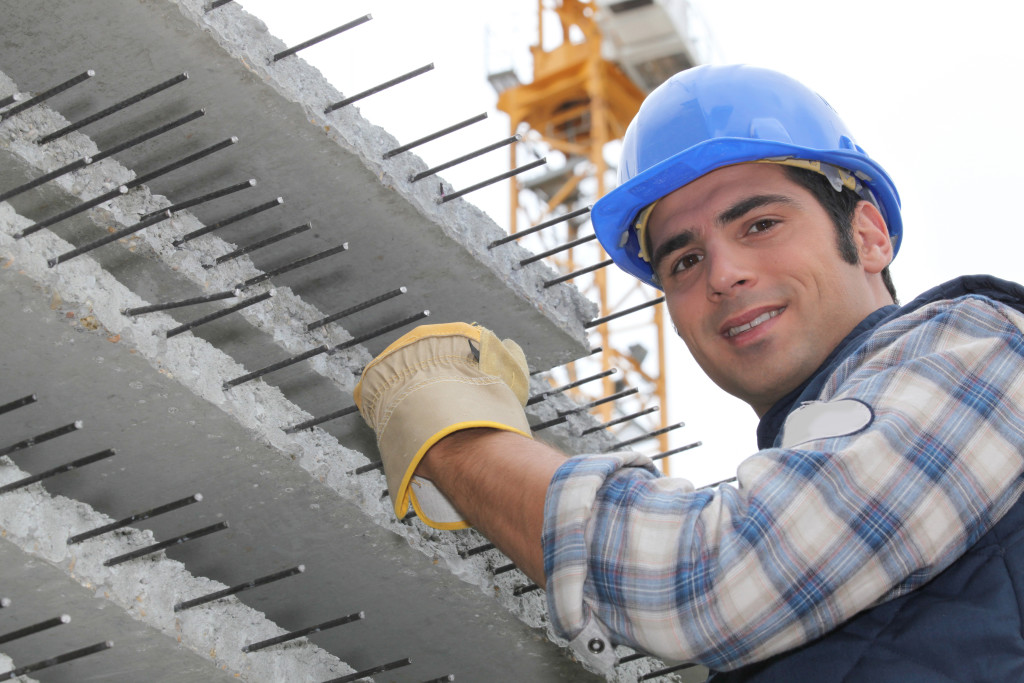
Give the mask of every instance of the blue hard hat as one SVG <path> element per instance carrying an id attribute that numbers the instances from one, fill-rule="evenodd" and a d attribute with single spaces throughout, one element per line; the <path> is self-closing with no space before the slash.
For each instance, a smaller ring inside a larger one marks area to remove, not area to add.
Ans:
<path id="1" fill-rule="evenodd" d="M 658 286 L 650 265 L 641 255 L 635 222 L 642 209 L 675 190 L 716 169 L 743 162 L 788 158 L 823 162 L 852 173 L 869 193 L 887 222 L 895 253 L 899 250 L 902 227 L 899 196 L 886 171 L 855 143 L 842 120 L 823 98 L 794 79 L 774 71 L 742 65 L 721 66 L 708 65 L 690 68 L 671 77 L 648 96 L 623 137 L 618 186 L 594 204 L 591 218 L 601 244 L 619 267 L 647 283 Z"/>

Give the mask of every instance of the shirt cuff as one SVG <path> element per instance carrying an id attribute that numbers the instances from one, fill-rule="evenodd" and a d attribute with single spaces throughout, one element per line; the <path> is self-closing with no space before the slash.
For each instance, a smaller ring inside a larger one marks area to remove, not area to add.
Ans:
<path id="1" fill-rule="evenodd" d="M 585 587 L 588 572 L 589 548 L 588 524 L 594 514 L 595 499 L 607 479 L 622 468 L 638 468 L 657 477 L 658 472 L 649 457 L 630 452 L 617 452 L 608 454 L 578 456 L 570 459 L 557 470 L 549 486 L 546 498 L 544 530 L 542 538 L 547 599 L 552 626 L 557 634 L 570 641 L 573 648 L 582 657 L 589 657 L 592 664 L 603 666 L 602 659 L 610 658 L 614 665 L 613 641 L 606 626 L 600 621 L 586 598 Z"/>

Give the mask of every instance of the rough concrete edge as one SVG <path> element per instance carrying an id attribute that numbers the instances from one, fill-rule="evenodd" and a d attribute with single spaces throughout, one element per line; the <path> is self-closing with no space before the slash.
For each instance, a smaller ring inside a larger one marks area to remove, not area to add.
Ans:
<path id="1" fill-rule="evenodd" d="M 1 652 L 0 653 L 0 675 L 14 670 L 17 668 L 12 659 L 7 655 Z M 12 679 L 21 683 L 39 683 L 38 679 L 31 678 L 25 675 Z"/>
<path id="2" fill-rule="evenodd" d="M 162 553 L 111 567 L 104 566 L 104 561 L 155 542 L 151 531 L 128 528 L 71 546 L 66 542 L 70 536 L 115 521 L 81 502 L 50 494 L 38 483 L 0 495 L 0 533 L 26 553 L 64 571 L 71 580 L 123 609 L 128 615 L 170 638 L 219 667 L 230 670 L 246 680 L 323 680 L 356 671 L 334 656 L 304 638 L 287 649 L 277 649 L 271 654 L 241 652 L 244 645 L 285 634 L 284 629 L 232 597 L 176 613 L 173 604 L 228 587 L 221 583 L 189 573 L 182 563 L 166 558 Z M 30 476 L 5 456 L 0 459 L 0 484 L 5 485 Z M 96 634 L 116 642 L 117 634 Z"/>
<path id="3" fill-rule="evenodd" d="M 398 141 L 385 130 L 366 121 L 353 105 L 325 115 L 324 107 L 344 97 L 321 73 L 298 55 L 272 63 L 272 56 L 288 46 L 271 34 L 264 23 L 240 7 L 230 3 L 213 11 L 205 12 L 205 0 L 166 0 L 178 5 L 182 13 L 202 30 L 215 36 L 226 52 L 285 99 L 302 107 L 310 123 L 327 132 L 328 137 L 349 153 L 356 155 L 384 186 L 393 190 L 439 227 L 554 324 L 585 345 L 586 331 L 582 325 L 598 315 L 598 306 L 582 294 L 575 286 L 568 283 L 545 289 L 542 282 L 559 274 L 545 264 L 524 269 L 518 267 L 518 261 L 531 253 L 515 243 L 496 250 L 488 250 L 486 244 L 507 234 L 491 217 L 470 202 L 460 198 L 441 206 L 426 184 L 410 185 L 406 179 L 427 167 L 412 151 L 384 161 L 384 153 L 398 146 Z"/>

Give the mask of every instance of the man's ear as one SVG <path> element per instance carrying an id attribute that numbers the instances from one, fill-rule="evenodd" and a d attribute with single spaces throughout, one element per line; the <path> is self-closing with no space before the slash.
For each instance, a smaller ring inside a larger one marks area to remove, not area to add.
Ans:
<path id="1" fill-rule="evenodd" d="M 867 272 L 873 274 L 881 273 L 883 269 L 889 265 L 893 257 L 893 248 L 885 219 L 874 205 L 866 201 L 860 201 L 856 207 L 852 219 L 852 229 L 853 237 L 857 246 L 861 262 Z"/>

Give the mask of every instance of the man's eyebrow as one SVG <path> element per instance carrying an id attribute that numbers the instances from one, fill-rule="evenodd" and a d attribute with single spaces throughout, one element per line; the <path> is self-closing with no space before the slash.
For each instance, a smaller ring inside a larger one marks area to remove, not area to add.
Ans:
<path id="1" fill-rule="evenodd" d="M 796 204 L 794 199 L 785 195 L 771 194 L 766 195 L 755 195 L 741 200 L 717 215 L 716 219 L 716 223 L 721 226 L 740 218 L 749 212 L 762 206 L 779 203 L 784 204 Z"/>
<path id="2" fill-rule="evenodd" d="M 695 234 L 693 230 L 684 230 L 660 245 L 655 251 L 652 257 L 652 270 L 656 272 L 661 261 L 669 254 L 677 250 L 684 248 L 695 239 Z"/>

